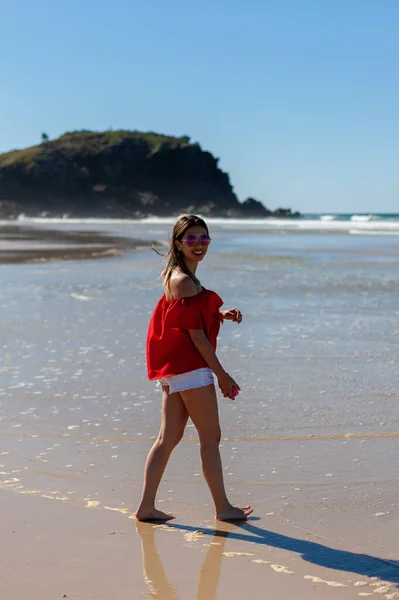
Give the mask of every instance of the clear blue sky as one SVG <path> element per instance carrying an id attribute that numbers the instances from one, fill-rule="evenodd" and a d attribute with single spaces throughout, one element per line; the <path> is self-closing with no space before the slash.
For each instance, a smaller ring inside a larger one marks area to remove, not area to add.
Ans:
<path id="1" fill-rule="evenodd" d="M 234 189 L 241 200 L 250 195 L 260 199 L 269 207 L 288 206 L 306 212 L 399 212 L 399 0 L 117 0 L 2 0 L 1 5 L 0 36 L 0 151 L 37 144 L 43 131 L 53 137 L 75 129 L 134 129 L 179 135 L 186 134 L 220 158 L 222 168 L 229 172 Z"/>

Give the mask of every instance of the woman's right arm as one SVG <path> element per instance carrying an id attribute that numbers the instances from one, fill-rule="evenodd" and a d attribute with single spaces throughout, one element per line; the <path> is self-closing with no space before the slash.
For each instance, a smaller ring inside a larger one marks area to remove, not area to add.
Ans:
<path id="1" fill-rule="evenodd" d="M 239 390 L 241 389 L 231 376 L 225 371 L 217 357 L 215 352 L 211 344 L 205 334 L 203 330 L 189 330 L 190 337 L 202 357 L 215 374 L 218 380 L 218 384 L 223 395 L 223 396 L 228 397 L 233 400 L 235 396 L 233 392 L 234 385 Z"/>
<path id="2" fill-rule="evenodd" d="M 197 329 L 193 330 L 189 330 L 189 334 L 194 344 L 204 360 L 215 374 L 218 380 L 218 384 L 224 396 L 234 400 L 235 395 L 233 392 L 234 385 L 239 390 L 241 389 L 231 376 L 225 371 L 217 357 L 216 354 L 203 329 Z M 188 276 L 184 274 L 170 282 L 170 287 L 174 298 L 188 298 L 196 295 L 198 291 L 192 279 Z"/>

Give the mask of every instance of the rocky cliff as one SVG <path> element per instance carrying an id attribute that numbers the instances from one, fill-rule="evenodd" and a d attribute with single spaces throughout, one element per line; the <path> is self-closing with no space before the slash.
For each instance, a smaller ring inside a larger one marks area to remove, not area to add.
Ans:
<path id="1" fill-rule="evenodd" d="M 298 216 L 289 209 L 281 209 L 271 213 L 262 203 L 250 198 L 243 203 L 239 202 L 230 183 L 229 176 L 218 167 L 218 160 L 210 153 L 202 150 L 199 144 L 191 143 L 188 137 L 176 137 L 132 131 L 112 131 L 102 132 L 80 131 L 66 134 L 53 141 L 44 140 L 42 144 L 22 150 L 17 150 L 0 155 L 0 217 L 14 217 L 22 212 L 30 216 L 44 215 L 51 216 L 69 215 L 79 217 L 140 217 L 150 215 L 166 216 L 187 212 L 196 212 L 204 215 L 237 217 Z"/>

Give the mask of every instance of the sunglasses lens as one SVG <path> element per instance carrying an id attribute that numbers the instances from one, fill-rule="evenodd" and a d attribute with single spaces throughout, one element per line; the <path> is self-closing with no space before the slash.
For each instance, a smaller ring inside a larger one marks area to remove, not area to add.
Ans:
<path id="1" fill-rule="evenodd" d="M 185 240 L 188 246 L 195 246 L 197 242 L 197 238 L 194 236 L 191 235 L 187 236 Z"/>
<path id="2" fill-rule="evenodd" d="M 202 246 L 208 246 L 211 240 L 211 238 L 207 235 L 202 235 L 199 240 Z"/>

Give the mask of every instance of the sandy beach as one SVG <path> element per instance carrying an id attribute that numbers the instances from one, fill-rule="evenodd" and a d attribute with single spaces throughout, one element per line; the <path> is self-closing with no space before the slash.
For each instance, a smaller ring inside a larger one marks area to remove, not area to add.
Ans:
<path id="1" fill-rule="evenodd" d="M 220 358 L 241 384 L 242 392 L 234 403 L 219 398 L 223 437 L 221 449 L 228 492 L 234 504 L 253 504 L 254 514 L 246 524 L 215 523 L 210 495 L 200 472 L 198 444 L 192 424 L 188 425 L 183 443 L 175 450 L 159 491 L 159 507 L 176 515 L 174 521 L 158 525 L 137 523 L 133 515 L 140 496 L 144 459 L 158 431 L 160 393 L 146 377 L 144 348 L 148 318 L 160 293 L 159 258 L 145 245 L 154 239 L 166 241 L 168 225 L 97 226 L 63 230 L 57 239 L 78 245 L 83 234 L 116 253 L 98 259 L 91 254 L 84 260 L 46 260 L 42 250 L 54 251 L 54 226 L 49 224 L 51 231 L 33 238 L 30 231 L 12 231 L 22 239 L 5 240 L 15 257 L 30 244 L 42 243 L 40 262 L 5 261 L 0 265 L 1 289 L 0 426 L 1 600 L 76 598 L 134 600 L 147 597 L 168 600 L 303 599 L 399 598 L 397 475 L 399 420 L 397 408 L 397 262 L 399 247 L 379 241 L 371 258 L 364 240 L 330 242 L 328 236 L 256 236 L 241 229 L 234 235 L 214 226 L 214 243 L 203 277 L 208 287 L 220 291 L 228 306 L 239 305 L 244 315 L 243 327 L 223 326 L 219 343 Z"/>

